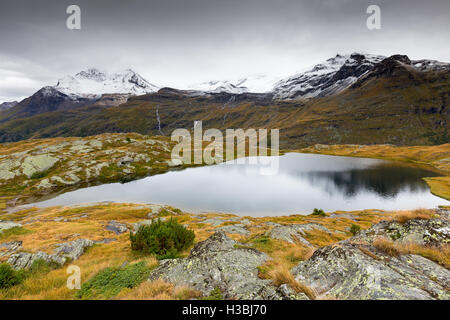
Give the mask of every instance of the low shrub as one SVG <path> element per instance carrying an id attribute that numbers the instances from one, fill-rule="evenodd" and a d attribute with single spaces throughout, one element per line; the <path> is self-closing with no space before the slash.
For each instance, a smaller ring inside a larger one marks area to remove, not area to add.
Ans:
<path id="1" fill-rule="evenodd" d="M 146 266 L 145 262 L 138 262 L 140 263 L 133 264 L 123 267 L 111 267 L 103 270 L 82 285 L 80 290 L 76 294 L 77 297 L 83 299 L 102 298 L 109 299 L 117 295 L 122 289 L 127 288 L 131 289 L 137 286 L 147 279 L 151 270 L 150 268 Z"/>
<path id="2" fill-rule="evenodd" d="M 34 180 L 35 179 L 40 179 L 46 177 L 48 175 L 49 171 L 37 171 L 39 172 L 34 172 L 31 176 L 30 178 Z"/>
<path id="3" fill-rule="evenodd" d="M 183 250 L 192 245 L 195 237 L 194 232 L 185 228 L 184 226 L 171 219 L 167 221 L 162 221 L 158 219 L 153 221 L 150 225 L 145 225 L 140 227 L 135 234 L 130 233 L 131 246 L 132 250 L 141 252 L 147 254 L 156 254 L 159 259 L 175 258 Z"/>
<path id="4" fill-rule="evenodd" d="M 353 236 L 354 236 L 359 233 L 361 229 L 359 225 L 353 224 L 352 224 L 350 228 L 350 231 Z"/>
<path id="5" fill-rule="evenodd" d="M 318 209 L 316 207 L 313 211 L 312 215 L 315 215 L 323 217 L 327 215 L 326 214 L 322 209 Z"/>
<path id="6" fill-rule="evenodd" d="M 0 264 L 0 289 L 7 289 L 14 286 L 19 284 L 24 280 L 26 276 L 25 271 L 21 270 L 14 270 L 9 264 L 3 263 L 5 264 Z"/>

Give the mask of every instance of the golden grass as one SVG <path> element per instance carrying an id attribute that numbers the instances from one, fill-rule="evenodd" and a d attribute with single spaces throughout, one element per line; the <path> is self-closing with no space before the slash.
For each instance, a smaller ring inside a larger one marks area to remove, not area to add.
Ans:
<path id="1" fill-rule="evenodd" d="M 446 244 L 440 247 L 424 245 L 413 243 L 396 243 L 384 237 L 381 237 L 374 240 L 373 245 L 378 249 L 382 251 L 391 256 L 397 257 L 403 254 L 411 254 L 418 255 L 422 256 L 439 264 L 448 269 L 450 269 L 450 245 Z"/>
<path id="2" fill-rule="evenodd" d="M 372 243 L 374 247 L 380 250 L 390 256 L 397 257 L 400 255 L 400 251 L 397 249 L 396 244 L 392 241 L 384 237 L 378 237 Z"/>
<path id="3" fill-rule="evenodd" d="M 448 200 L 450 200 L 450 176 L 447 176 L 443 177 L 438 177 L 426 178 L 424 179 L 430 187 L 431 193 L 444 198 Z"/>
<path id="4" fill-rule="evenodd" d="M 276 286 L 279 286 L 283 284 L 288 284 L 291 288 L 297 292 L 301 292 L 307 295 L 311 299 L 316 299 L 317 293 L 310 287 L 295 280 L 293 276 L 290 272 L 288 266 L 285 264 L 277 264 L 273 269 L 268 272 L 269 277 Z"/>
<path id="5" fill-rule="evenodd" d="M 403 224 L 408 221 L 414 219 L 430 219 L 433 217 L 433 213 L 431 210 L 423 209 L 415 209 L 417 210 L 407 211 L 401 211 L 397 212 L 394 216 L 394 220 L 402 224 Z"/>

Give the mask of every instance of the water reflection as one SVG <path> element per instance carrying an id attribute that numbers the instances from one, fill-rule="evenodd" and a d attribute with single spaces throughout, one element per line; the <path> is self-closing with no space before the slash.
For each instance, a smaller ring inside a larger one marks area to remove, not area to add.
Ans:
<path id="1" fill-rule="evenodd" d="M 256 216 L 301 213 L 308 214 L 315 208 L 321 208 L 327 211 L 342 210 L 379 209 L 391 210 L 410 209 L 421 207 L 430 208 L 439 205 L 449 205 L 450 202 L 432 195 L 422 178 L 438 175 L 432 171 L 399 163 L 380 160 L 307 154 L 290 153 L 279 157 L 279 172 L 275 175 L 265 176 L 260 174 L 260 167 L 256 165 L 237 165 L 223 164 L 166 173 L 123 184 L 115 183 L 82 189 L 66 193 L 49 200 L 38 203 L 39 206 L 66 205 L 90 202 L 106 201 L 168 204 L 191 212 L 214 211 Z"/>

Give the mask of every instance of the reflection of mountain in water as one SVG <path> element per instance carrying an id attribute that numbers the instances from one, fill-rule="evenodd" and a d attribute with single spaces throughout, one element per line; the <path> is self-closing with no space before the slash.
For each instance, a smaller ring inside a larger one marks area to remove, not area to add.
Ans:
<path id="1" fill-rule="evenodd" d="M 379 165 L 379 166 L 363 169 L 356 169 L 341 171 L 314 171 L 300 174 L 305 178 L 313 185 L 322 184 L 328 190 L 331 182 L 333 189 L 328 192 L 336 192 L 336 189 L 344 194 L 348 198 L 354 197 L 361 192 L 374 192 L 378 195 L 384 198 L 394 197 L 403 190 L 408 190 L 413 193 L 421 191 L 427 190 L 428 186 L 422 178 L 429 177 L 440 176 L 436 173 L 431 171 L 418 168 L 408 167 L 395 167 L 388 165 Z"/>

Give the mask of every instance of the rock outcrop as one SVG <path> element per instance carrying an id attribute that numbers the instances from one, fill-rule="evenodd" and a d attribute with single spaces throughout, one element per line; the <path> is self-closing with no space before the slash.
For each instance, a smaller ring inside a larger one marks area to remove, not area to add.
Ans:
<path id="1" fill-rule="evenodd" d="M 219 289 L 225 299 L 291 299 L 295 297 L 299 299 L 308 299 L 302 294 L 294 294 L 289 290 L 282 290 L 272 285 L 270 280 L 265 280 L 258 278 L 258 267 L 270 259 L 266 254 L 250 248 L 241 248 L 237 242 L 227 237 L 223 231 L 218 231 L 208 239 L 197 244 L 192 250 L 189 256 L 183 259 L 163 260 L 158 268 L 151 273 L 150 280 L 160 278 L 177 285 L 186 285 L 208 295 L 215 289 Z"/>
<path id="2" fill-rule="evenodd" d="M 306 246 L 313 247 L 313 245 L 307 241 L 304 237 L 307 231 L 318 230 L 327 233 L 331 233 L 328 229 L 319 224 L 315 223 L 310 223 L 306 224 L 293 224 L 289 225 L 273 224 L 273 228 L 265 234 L 271 238 L 288 242 L 292 244 L 296 243 L 300 243 Z"/>
<path id="3" fill-rule="evenodd" d="M 129 230 L 127 226 L 125 224 L 112 220 L 113 221 L 109 221 L 106 227 L 106 229 L 113 232 L 117 235 L 127 232 Z"/>
<path id="4" fill-rule="evenodd" d="M 29 269 L 35 261 L 41 259 L 48 263 L 54 264 L 58 266 L 62 266 L 67 262 L 76 260 L 83 254 L 86 249 L 94 244 L 93 240 L 83 239 L 78 239 L 73 241 L 65 243 L 59 244 L 55 252 L 51 255 L 41 251 L 35 253 L 21 252 L 12 254 L 7 261 L 13 268 L 18 269 Z"/>
<path id="5" fill-rule="evenodd" d="M 362 232 L 351 239 L 318 249 L 309 260 L 302 262 L 292 270 L 295 279 L 309 286 L 320 294 L 324 294 L 340 299 L 450 299 L 450 271 L 437 263 L 418 254 L 388 254 L 386 250 L 374 244 L 374 240 L 380 237 L 387 238 L 395 244 L 406 245 L 410 243 L 421 245 L 433 246 L 439 250 L 450 241 L 448 230 L 450 226 L 449 218 L 444 214 L 438 218 L 428 219 L 414 219 L 401 224 L 395 221 L 383 221 Z"/>

